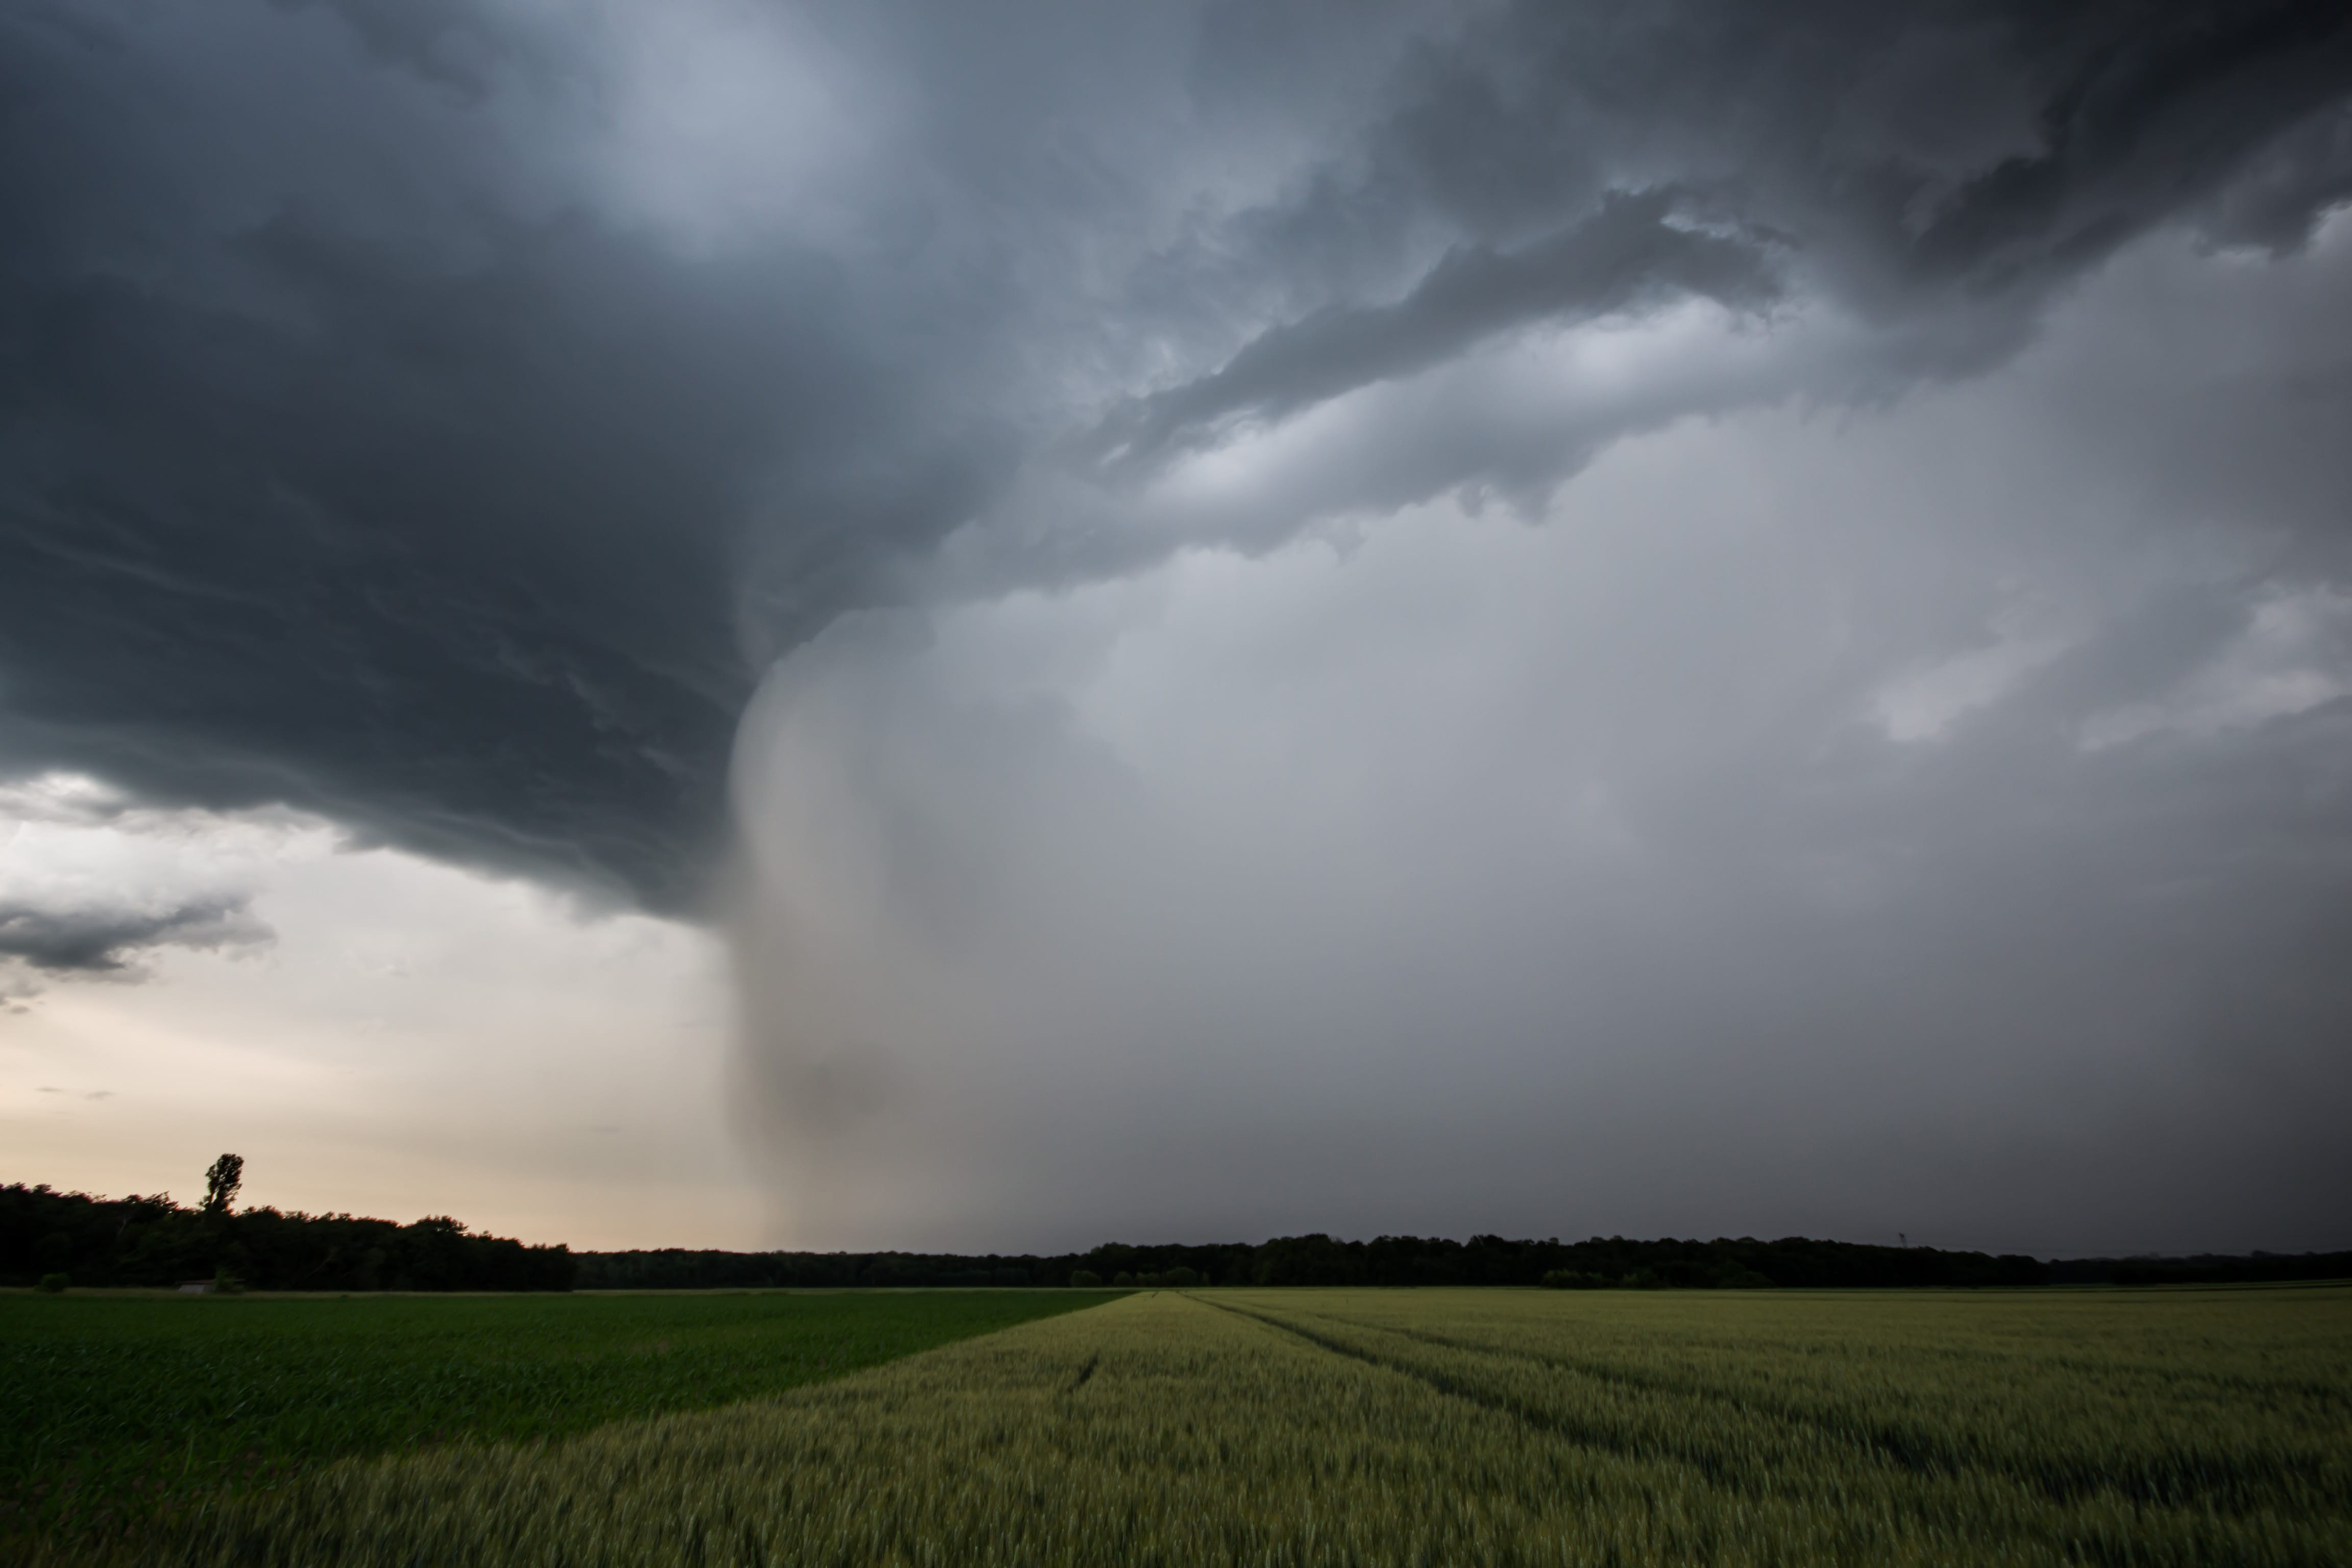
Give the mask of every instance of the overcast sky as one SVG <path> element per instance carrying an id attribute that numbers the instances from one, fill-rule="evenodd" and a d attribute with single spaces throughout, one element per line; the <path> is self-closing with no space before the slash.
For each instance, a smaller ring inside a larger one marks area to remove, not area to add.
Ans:
<path id="1" fill-rule="evenodd" d="M 1036 1248 L 1293 1233 L 1817 1235 L 2057 1253 L 2352 1247 L 2352 14 L 2336 3 L 1622 3 L 783 4 L 767 0 L 26 0 L 0 18 L 0 1179 L 191 1194 L 214 1152 L 245 1153 L 256 1202 L 467 1220 L 572 1244 Z"/>

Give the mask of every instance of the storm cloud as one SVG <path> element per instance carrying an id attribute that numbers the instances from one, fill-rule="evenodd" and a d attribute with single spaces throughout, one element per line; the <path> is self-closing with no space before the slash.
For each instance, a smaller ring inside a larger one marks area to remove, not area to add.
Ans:
<path id="1" fill-rule="evenodd" d="M 856 302 L 837 260 L 783 243 L 747 255 L 685 255 L 561 186 L 497 105 L 533 90 L 520 40 L 383 14 L 240 7 L 205 20 L 104 6 L 17 13 L 8 24 L 6 571 L 0 572 L 11 763 L 88 768 L 159 798 L 220 806 L 284 799 L 419 848 L 600 882 L 663 909 L 685 903 L 714 847 L 724 755 L 753 669 L 743 601 L 760 584 L 762 622 L 788 639 L 866 592 L 873 567 L 923 540 L 983 462 L 921 418 L 920 371 L 856 338 Z"/>
<path id="2" fill-rule="evenodd" d="M 157 910 L 126 908 L 66 909 L 0 903 L 0 955 L 21 958 L 37 969 L 52 973 L 86 972 L 110 973 L 122 972 L 137 952 L 166 945 L 196 948 L 215 948 L 267 941 L 268 931 L 250 918 L 245 900 L 232 897 L 210 900 Z"/>
<path id="3" fill-rule="evenodd" d="M 2347 1093 L 2334 965 L 2352 900 L 2343 841 L 2352 411 L 2352 20 L 2340 5 L 1929 3 L 919 5 L 320 0 L 187 8 L 41 0 L 0 29 L 0 772 L 99 777 L 154 810 L 295 808 L 342 833 L 731 931 L 746 1014 L 742 1113 L 803 1240 L 1056 1245 L 1150 1226 L 1864 1227 L 1892 1222 L 1850 1193 L 1896 1146 L 1920 1152 L 1909 1208 L 1989 1245 L 2226 1244 L 2267 1213 L 2286 1239 L 2342 1244 L 2302 1192 L 2346 1174 L 2318 1127 Z M 76 905 L 0 887 L 0 951 L 63 970 L 232 930 L 234 903 Z M 2128 1152 L 2206 1139 L 2177 1182 Z M 2073 1191 L 2076 1221 L 2022 1218 L 2036 1188 Z M 1559 1192 L 1617 1192 L 1571 1222 Z"/>
<path id="4" fill-rule="evenodd" d="M 2328 1129 L 2347 1101 L 2340 944 L 2352 924 L 2345 872 L 2352 601 L 2294 536 L 2352 497 L 2323 405 L 2293 435 L 2303 482 L 2271 498 L 2189 458 L 2243 385 L 2209 337 L 2168 344 L 2158 375 L 2116 352 L 2159 302 L 2229 322 L 2291 387 L 2337 354 L 2352 250 L 2340 228 L 2289 277 L 2242 266 L 2216 280 L 2187 244 L 2139 255 L 2074 305 L 2012 371 L 1834 421 L 1780 408 L 1681 425 L 1612 445 L 1534 519 L 1445 502 L 1250 558 L 1199 552 L 1114 585 L 843 621 L 771 676 L 740 751 L 747 838 L 770 899 L 749 984 L 776 1044 L 753 1060 L 761 1125 L 807 1233 L 832 1239 L 883 1234 L 1091 1235 L 1111 1213 L 1146 1234 L 1497 1229 L 1514 1234 L 1899 1232 L 2040 1251 L 2326 1243 L 2348 1171 Z"/>
<path id="5" fill-rule="evenodd" d="M 169 949 L 215 952 L 251 952 L 270 945 L 276 933 L 253 908 L 257 889 L 255 868 L 290 819 L 280 810 L 244 823 L 154 809 L 87 777 L 54 774 L 27 785 L 0 785 L 0 997 L 37 993 L 46 978 L 146 979 L 148 960 Z"/>

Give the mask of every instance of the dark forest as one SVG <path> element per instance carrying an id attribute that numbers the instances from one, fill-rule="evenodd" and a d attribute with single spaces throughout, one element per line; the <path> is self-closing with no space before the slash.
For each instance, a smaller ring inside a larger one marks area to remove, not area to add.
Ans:
<path id="1" fill-rule="evenodd" d="M 335 1291 L 416 1290 L 548 1291 L 572 1289 L 579 1260 L 562 1246 L 534 1246 L 472 1232 L 457 1219 L 436 1215 L 407 1224 L 343 1214 L 312 1215 L 257 1206 L 232 1213 L 226 1202 L 184 1207 L 166 1194 L 111 1199 L 17 1184 L 0 1186 L 0 1284 L 22 1286 L 50 1280 L 76 1287 L 159 1287 L 205 1281 L 219 1289 Z"/>
<path id="2" fill-rule="evenodd" d="M 185 1207 L 164 1194 L 112 1199 L 18 1184 L 0 1186 L 0 1285 L 25 1287 L 50 1279 L 68 1287 L 159 1287 L 209 1280 L 225 1289 L 330 1291 L 959 1288 L 1060 1286 L 1528 1286 L 1685 1289 L 1978 1287 L 2243 1282 L 2352 1278 L 2352 1253 L 2051 1260 L 1923 1247 L 1893 1247 L 1802 1238 L 1517 1240 L 1482 1235 L 1466 1241 L 1393 1236 L 1352 1242 L 1317 1234 L 1248 1243 L 1141 1246 L 1114 1243 L 1059 1255 L 757 1252 L 677 1249 L 581 1252 L 480 1234 L 445 1215 L 411 1222 L 250 1207 L 234 1212 L 224 1199 Z"/>

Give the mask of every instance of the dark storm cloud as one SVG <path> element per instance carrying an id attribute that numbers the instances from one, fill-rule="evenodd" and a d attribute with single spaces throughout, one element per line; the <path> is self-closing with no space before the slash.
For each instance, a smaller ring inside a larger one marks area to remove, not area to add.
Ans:
<path id="1" fill-rule="evenodd" d="M 1627 310 L 1678 295 L 1696 295 L 1737 306 L 1761 304 L 1775 292 L 1760 250 L 1751 242 L 1674 226 L 1672 192 L 1611 193 L 1592 216 L 1523 249 L 1501 254 L 1483 247 L 1451 250 L 1399 303 L 1376 307 L 1330 307 L 1262 334 L 1210 377 L 1146 398 L 1096 435 L 1122 459 L 1148 460 L 1186 434 L 1206 438 L 1218 422 L 1240 416 L 1269 422 L 1358 386 L 1424 370 L 1498 332 L 1534 321 L 1565 322 Z"/>
<path id="2" fill-rule="evenodd" d="M 126 971 L 140 952 L 163 946 L 205 949 L 249 945 L 268 940 L 269 931 L 249 913 L 247 897 L 225 895 L 152 910 L 125 907 L 58 908 L 0 901 L 0 958 L 19 958 L 35 969 L 52 973 L 119 973 Z"/>
<path id="3" fill-rule="evenodd" d="M 659 908 L 690 901 L 716 837 L 723 760 L 751 671 L 738 618 L 756 517 L 787 539 L 802 599 L 770 592 L 761 607 L 787 637 L 869 589 L 860 570 L 911 547 L 961 504 L 956 459 L 929 449 L 918 369 L 890 371 L 854 338 L 854 306 L 838 263 L 793 248 L 695 258 L 587 212 L 530 197 L 520 157 L 498 146 L 443 46 L 462 14 L 345 6 L 367 47 L 256 7 L 209 54 L 139 12 L 100 10 L 88 36 L 39 11 L 4 25 L 10 126 L 0 190 L 8 225 L 0 374 L 0 686 L 7 766 L 86 768 L 157 798 L 219 805 L 282 799 L 411 847 L 613 886 Z"/>
<path id="4" fill-rule="evenodd" d="M 2220 242 L 2258 247 L 2278 253 L 2293 252 L 2309 242 L 2321 213 L 2352 200 L 2352 108 L 2341 104 L 2315 115 L 2257 156 L 2201 216 L 2203 229 Z"/>
<path id="5" fill-rule="evenodd" d="M 1258 332 L 1218 369 L 1118 408 L 1096 446 L 1146 456 L 1182 432 L 1240 414 L 1271 420 L 1350 389 L 1428 368 L 1517 325 L 1556 324 L 1692 296 L 1751 307 L 1779 295 L 1778 273 L 1892 328 L 1885 364 L 1846 371 L 1883 388 L 1924 373 L 1979 370 L 2016 350 L 2046 299 L 2148 228 L 2198 206 L 2217 238 L 2290 249 L 2352 184 L 2343 100 L 2352 82 L 2352 17 L 2334 3 L 2203 6 L 1819 4 L 1763 8 L 1717 0 L 1663 5 L 1507 5 L 1406 57 L 1395 107 L 1314 176 L 1296 202 L 1239 216 L 1219 243 L 1269 268 L 1321 275 L 1328 252 L 1402 253 L 1414 234 L 1451 234 L 1445 252 L 1392 304 L 1330 303 Z M 1438 458 L 1425 484 L 1432 489 L 1478 477 Z M 1712 234 L 1666 223 L 1675 206 L 1734 232 Z M 1568 441 L 1562 472 L 1591 449 Z"/>
<path id="6" fill-rule="evenodd" d="M 2288 418 L 2298 381 L 2352 341 L 2352 250 L 2340 219 L 2317 254 L 2289 264 L 2202 257 L 2180 239 L 2137 252 L 2054 312 L 2052 337 L 2007 370 L 1834 422 L 1760 410 L 1624 443 L 1566 486 L 1538 529 L 1436 509 L 1369 526 L 1345 549 L 1195 557 L 1128 585 L 976 605 L 918 629 L 856 616 L 778 668 L 747 731 L 745 816 L 782 931 L 757 937 L 750 1004 L 772 1031 L 740 1113 L 761 1121 L 805 1233 L 826 1241 L 989 1233 L 1013 1246 L 1108 1234 L 1895 1232 L 2042 1251 L 2341 1244 L 2352 1068 L 2337 1044 L 2352 990 L 2335 954 L 2352 928 L 2352 595 L 2277 540 L 2352 506 L 2338 417 Z"/>
<path id="7" fill-rule="evenodd" d="M 758 668 L 845 609 L 905 595 L 908 566 L 968 519 L 1001 528 L 1009 477 L 1093 424 L 1138 457 L 1211 441 L 1368 384 L 1423 376 L 1524 326 L 1563 326 L 1699 297 L 1748 307 L 1821 293 L 1887 325 L 1885 344 L 1797 375 L 1793 388 L 1837 397 L 1994 360 L 2027 340 L 2041 300 L 2137 234 L 2192 209 L 2218 237 L 2290 248 L 2346 187 L 2347 25 L 2340 6 L 1539 5 L 1471 6 L 666 8 L 681 37 L 793 15 L 816 66 L 728 100 L 786 110 L 830 92 L 863 161 L 825 192 L 775 195 L 762 159 L 840 132 L 801 122 L 694 128 L 722 83 L 656 82 L 658 122 L 686 140 L 639 168 L 612 148 L 628 69 L 669 56 L 607 15 L 442 1 L 259 0 L 189 11 L 105 4 L 20 6 L 0 23 L 0 222 L 11 238 L 0 266 L 0 767 L 93 770 L 163 801 L 290 801 L 410 847 L 608 886 L 665 910 L 692 905 L 720 832 L 723 759 Z M 1540 488 L 1629 427 L 1792 390 L 1768 377 L 1560 425 L 1462 418 L 1379 438 L 1368 478 L 1307 489 L 1256 525 L 1262 542 L 1346 505 L 1391 506 L 1460 484 Z M 1111 473 L 1085 525 L 1105 538 L 1006 570 L 1121 569 L 1183 539 L 1134 534 L 1117 491 L 1150 464 Z M 1272 169 L 1278 191 L 1244 196 L 1230 170 Z M 694 222 L 661 215 L 709 184 Z"/>
<path id="8" fill-rule="evenodd" d="M 459 854 L 509 840 L 518 859 L 573 858 L 674 897 L 740 686 L 725 605 L 725 542 L 711 534 L 737 411 L 717 406 L 708 426 L 660 395 L 667 346 L 726 334 L 701 301 L 667 297 L 594 237 L 525 237 L 492 268 L 457 280 L 422 275 L 296 216 L 248 237 L 248 263 L 288 288 L 312 320 L 277 330 L 105 280 L 54 287 L 29 301 L 23 364 L 40 390 L 19 398 L 5 623 L 19 749 L 98 768 L 132 786 L 215 804 L 272 795 Z M 668 451 L 646 449 L 646 416 L 673 418 Z"/>
<path id="9" fill-rule="evenodd" d="M 483 16 L 470 0 L 269 0 L 283 11 L 327 10 L 344 21 L 373 56 L 468 99 L 478 99 L 491 89 L 501 68 L 512 63 L 508 37 Z"/>

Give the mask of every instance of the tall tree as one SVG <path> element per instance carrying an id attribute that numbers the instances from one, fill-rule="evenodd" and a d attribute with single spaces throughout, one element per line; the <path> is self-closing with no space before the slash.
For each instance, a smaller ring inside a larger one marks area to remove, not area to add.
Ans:
<path id="1" fill-rule="evenodd" d="M 241 1187 L 244 1161 L 240 1155 L 224 1152 L 209 1166 L 205 1173 L 206 1194 L 201 1212 L 209 1216 L 226 1215 Z"/>

